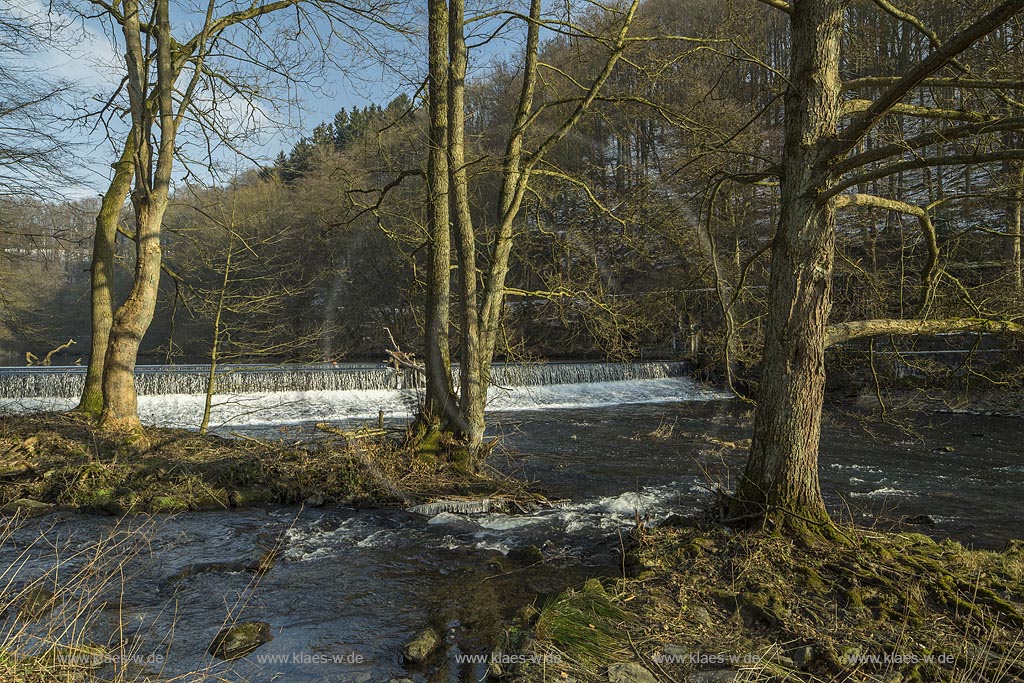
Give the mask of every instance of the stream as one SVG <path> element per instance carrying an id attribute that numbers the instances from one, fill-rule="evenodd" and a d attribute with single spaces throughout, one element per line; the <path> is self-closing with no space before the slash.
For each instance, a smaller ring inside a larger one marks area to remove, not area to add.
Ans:
<path id="1" fill-rule="evenodd" d="M 65 577 L 88 562 L 73 551 L 135 524 L 146 540 L 124 564 L 124 579 L 96 590 L 104 600 L 120 603 L 120 609 L 99 610 L 89 629 L 97 642 L 131 642 L 135 653 L 151 659 L 140 666 L 168 677 L 198 670 L 235 680 L 382 683 L 407 677 L 419 683 L 480 681 L 486 665 L 459 661 L 465 655 L 486 655 L 501 624 L 527 603 L 541 605 L 561 589 L 590 577 L 621 574 L 621 540 L 640 518 L 653 523 L 670 514 L 695 514 L 708 505 L 710 485 L 734 481 L 744 462 L 751 417 L 749 408 L 681 376 L 513 389 L 493 415 L 491 433 L 501 440 L 491 459 L 495 466 L 533 481 L 548 497 L 568 500 L 562 506 L 524 515 L 440 513 L 431 517 L 400 510 L 274 508 L 190 513 L 147 520 L 60 513 L 9 527 L 0 545 L 4 582 L 16 586 L 53 568 L 57 555 Z M 888 529 L 904 518 L 916 518 L 913 529 L 978 547 L 1000 549 L 1008 538 L 1024 538 L 1024 453 L 1020 419 L 948 414 L 920 416 L 909 430 L 866 425 L 836 409 L 827 411 L 819 470 L 828 506 L 839 517 Z M 339 420 L 375 416 L 377 405 L 353 399 L 338 413 L 341 398 L 324 396 L 301 409 L 295 396 L 283 396 L 276 413 L 251 409 L 270 399 L 254 397 L 221 430 L 273 434 L 284 424 L 295 430 L 328 414 Z M 243 659 L 228 664 L 205 652 L 224 622 L 234 618 L 269 622 L 274 639 Z M 401 646 L 428 624 L 444 632 L 449 651 L 442 664 L 420 670 L 403 664 Z M 191 413 L 194 396 L 148 397 L 149 421 L 172 424 Z M 271 547 L 281 553 L 272 570 L 258 577 L 246 569 Z M 402 401 L 395 393 L 388 419 L 401 419 Z M 546 561 L 532 559 L 539 548 Z"/>

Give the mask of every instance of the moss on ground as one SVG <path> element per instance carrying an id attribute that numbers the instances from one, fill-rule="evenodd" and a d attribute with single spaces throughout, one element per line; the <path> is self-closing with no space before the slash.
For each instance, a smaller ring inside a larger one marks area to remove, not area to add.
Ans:
<path id="1" fill-rule="evenodd" d="M 617 616 L 603 602 L 575 600 L 572 622 L 583 629 L 567 640 L 545 626 L 579 590 L 568 591 L 536 615 L 525 617 L 509 630 L 508 648 L 543 658 L 544 666 L 523 665 L 505 676 L 520 681 L 606 681 L 615 679 L 619 661 L 640 664 L 655 681 L 833 681 L 903 683 L 941 681 L 963 683 L 979 681 L 1006 682 L 1024 680 L 1024 551 L 1020 542 L 1011 542 L 1004 552 L 974 551 L 948 540 L 939 543 L 922 534 L 890 534 L 843 528 L 846 543 L 796 541 L 776 535 L 711 526 L 639 530 L 624 565 L 632 578 L 619 579 L 607 588 Z M 586 631 L 616 634 L 597 651 L 582 645 Z"/>
<path id="2" fill-rule="evenodd" d="M 491 472 L 476 473 L 440 458 L 425 459 L 399 441 L 383 438 L 347 439 L 324 433 L 311 442 L 222 437 L 175 429 L 146 428 L 140 437 L 129 441 L 124 436 L 96 430 L 87 416 L 72 412 L 0 417 L 0 508 L 5 513 L 39 514 L 39 504 L 111 514 L 219 509 L 266 504 L 333 503 L 363 506 L 405 505 L 440 496 L 522 495 L 522 485 Z"/>

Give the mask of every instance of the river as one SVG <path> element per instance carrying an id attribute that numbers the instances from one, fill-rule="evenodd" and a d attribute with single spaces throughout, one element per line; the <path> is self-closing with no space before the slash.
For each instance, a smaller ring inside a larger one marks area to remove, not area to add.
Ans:
<path id="1" fill-rule="evenodd" d="M 486 654 L 501 622 L 526 603 L 541 603 L 561 588 L 591 576 L 612 576 L 621 572 L 620 543 L 639 518 L 653 522 L 672 513 L 693 514 L 707 506 L 709 485 L 732 481 L 743 464 L 750 423 L 750 407 L 678 376 L 513 389 L 493 415 L 492 435 L 501 438 L 491 464 L 530 479 L 551 497 L 569 500 L 561 507 L 528 515 L 443 513 L 428 517 L 401 510 L 275 508 L 194 513 L 158 518 L 145 530 L 146 544 L 126 565 L 125 579 L 103 589 L 101 598 L 122 604 L 120 610 L 100 609 L 90 628 L 96 641 L 130 643 L 138 655 L 163 658 L 145 665 L 168 676 L 197 670 L 252 681 L 379 683 L 407 676 L 429 682 L 481 680 L 483 665 L 458 662 L 462 654 Z M 985 548 L 1001 548 L 1006 539 L 1024 537 L 1020 490 L 1024 484 L 1024 453 L 1020 419 L 944 414 L 916 418 L 911 431 L 865 424 L 832 408 L 824 429 L 820 473 L 828 504 L 838 516 L 888 528 L 904 517 L 927 516 L 915 529 Z M 62 575 L 69 576 L 86 560 L 68 554 L 137 521 L 61 513 L 12 528 L 0 548 L 0 564 L 19 568 L 14 586 L 54 568 L 55 549 L 60 549 Z M 229 415 L 223 430 L 272 433 L 283 423 L 294 429 L 328 415 L 355 419 L 375 414 L 377 404 L 350 396 L 302 402 L 302 396 L 283 395 L 279 412 L 266 412 L 269 397 L 243 399 L 246 408 Z M 225 619 L 268 621 L 275 639 L 242 661 L 223 663 L 205 653 Z M 402 662 L 401 645 L 428 623 L 445 631 L 449 653 L 443 664 L 428 671 L 411 670 Z M 194 397 L 153 397 L 149 421 L 170 424 L 194 417 Z M 258 578 L 243 569 L 273 545 L 282 552 L 273 569 Z M 526 546 L 539 547 L 546 561 L 535 565 Z M 392 407 L 390 419 L 401 419 L 401 401 Z"/>

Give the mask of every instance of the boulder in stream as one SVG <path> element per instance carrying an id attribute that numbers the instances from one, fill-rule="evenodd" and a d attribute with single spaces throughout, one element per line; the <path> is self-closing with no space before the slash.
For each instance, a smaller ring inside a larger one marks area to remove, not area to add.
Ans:
<path id="1" fill-rule="evenodd" d="M 234 660 L 245 656 L 273 639 L 269 623 L 257 621 L 239 623 L 226 627 L 220 631 L 209 648 L 209 652 L 215 656 L 227 660 Z"/>
<path id="2" fill-rule="evenodd" d="M 428 627 L 420 632 L 409 641 L 406 644 L 403 649 L 403 656 L 408 663 L 418 664 L 423 662 L 429 658 L 435 651 L 441 643 L 441 639 L 437 633 L 433 628 Z"/>
<path id="3" fill-rule="evenodd" d="M 635 662 L 626 662 L 624 663 L 614 663 L 608 666 L 608 679 L 609 683 L 657 683 L 657 681 L 651 672 Z"/>
<path id="4" fill-rule="evenodd" d="M 12 501 L 4 505 L 0 510 L 3 514 L 11 516 L 18 515 L 25 517 L 36 517 L 44 515 L 53 510 L 54 506 L 40 501 L 26 498 L 21 498 Z"/>

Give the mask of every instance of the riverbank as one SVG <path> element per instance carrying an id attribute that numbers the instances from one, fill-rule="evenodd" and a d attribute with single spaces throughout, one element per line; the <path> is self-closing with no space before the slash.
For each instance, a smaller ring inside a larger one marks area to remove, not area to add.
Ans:
<path id="1" fill-rule="evenodd" d="M 185 430 L 147 427 L 135 442 L 95 429 L 87 417 L 73 413 L 46 413 L 0 417 L 0 511 L 6 514 L 40 515 L 60 508 L 120 515 L 129 512 L 169 513 L 280 504 L 375 506 L 407 506 L 441 496 L 514 497 L 523 494 L 522 484 L 492 472 L 471 474 L 444 460 L 403 446 L 401 441 L 370 430 L 343 433 L 326 426 L 315 440 L 298 439 L 284 431 L 276 441 L 247 437 L 228 438 Z"/>
<path id="2" fill-rule="evenodd" d="M 877 415 L 883 404 L 887 412 L 951 414 L 1024 418 L 1024 395 L 1014 387 L 996 387 L 976 388 L 969 392 L 950 388 L 891 389 L 881 392 L 882 403 L 874 389 L 864 389 L 851 401 L 856 407 Z"/>
<path id="3" fill-rule="evenodd" d="M 517 623 L 508 633 L 512 649 L 532 662 L 501 671 L 506 680 L 525 682 L 550 680 L 622 683 L 760 681 L 833 681 L 905 683 L 913 681 L 1017 681 L 1024 675 L 1024 542 L 1011 540 L 1004 552 L 972 551 L 951 540 L 938 543 L 922 534 L 889 534 L 844 527 L 842 543 L 795 541 L 769 534 L 737 532 L 717 525 L 688 523 L 635 532 L 622 568 L 629 577 L 602 585 L 595 580 L 562 594 Z"/>

